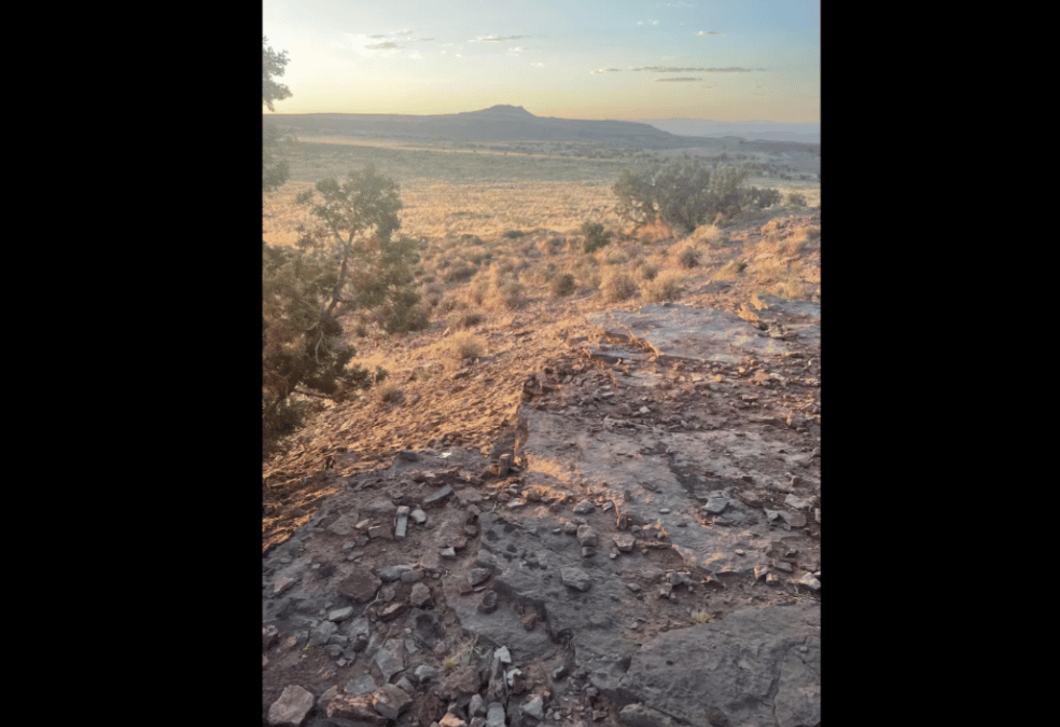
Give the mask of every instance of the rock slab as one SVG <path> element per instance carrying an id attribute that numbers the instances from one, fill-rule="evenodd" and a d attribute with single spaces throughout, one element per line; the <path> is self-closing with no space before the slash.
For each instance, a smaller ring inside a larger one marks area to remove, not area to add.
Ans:
<path id="1" fill-rule="evenodd" d="M 817 602 L 803 602 L 796 605 L 742 609 L 716 622 L 666 632 L 645 643 L 632 658 L 629 670 L 620 681 L 615 696 L 625 702 L 639 702 L 649 708 L 696 725 L 704 723 L 703 715 L 711 715 L 710 723 L 727 720 L 730 725 L 754 724 L 781 727 L 803 727 L 820 723 L 820 610 Z"/>
<path id="2" fill-rule="evenodd" d="M 270 707 L 267 718 L 268 724 L 273 727 L 298 727 L 313 706 L 315 697 L 309 692 L 298 685 L 291 685 L 284 689 L 279 699 Z"/>

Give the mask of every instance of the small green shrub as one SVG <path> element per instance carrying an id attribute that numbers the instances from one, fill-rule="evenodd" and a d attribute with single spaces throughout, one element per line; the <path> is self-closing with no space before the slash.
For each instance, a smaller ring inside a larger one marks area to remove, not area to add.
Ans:
<path id="1" fill-rule="evenodd" d="M 591 253 L 606 246 L 610 242 L 613 232 L 605 230 L 602 224 L 585 222 L 582 226 L 582 232 L 586 238 L 583 244 L 583 251 L 587 253 Z"/>
<path id="2" fill-rule="evenodd" d="M 807 201 L 805 195 L 793 192 L 788 195 L 787 200 L 787 204 L 793 206 L 805 207 L 807 205 Z"/>
<path id="3" fill-rule="evenodd" d="M 509 239 L 515 239 L 521 237 L 528 234 L 521 230 L 509 230 L 503 233 L 503 237 Z"/>

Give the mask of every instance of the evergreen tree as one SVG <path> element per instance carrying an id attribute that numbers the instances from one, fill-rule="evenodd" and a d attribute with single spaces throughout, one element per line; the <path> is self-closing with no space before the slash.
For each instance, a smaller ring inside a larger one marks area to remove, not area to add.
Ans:
<path id="1" fill-rule="evenodd" d="M 320 396 L 340 401 L 352 391 L 366 388 L 386 377 L 386 372 L 380 368 L 373 372 L 350 364 L 356 350 L 345 341 L 345 334 L 335 312 L 347 280 L 356 272 L 349 262 L 335 266 L 335 248 L 308 240 L 298 249 L 262 243 L 262 423 L 263 457 L 275 451 L 282 438 L 298 430 L 304 422 L 306 396 Z M 366 200 L 380 195 L 377 215 L 354 215 L 352 225 L 359 241 L 361 233 L 374 232 L 387 239 L 399 225 L 395 212 L 401 207 L 393 182 L 388 186 L 372 177 L 368 181 L 379 188 L 363 190 Z M 274 102 L 292 96 L 288 88 L 272 79 L 283 74 L 287 60 L 286 53 L 277 53 L 267 46 L 263 37 L 263 105 L 272 111 Z M 276 189 L 287 180 L 287 163 L 275 161 L 279 135 L 263 123 L 263 191 Z M 376 209 L 369 203 L 357 209 Z"/>

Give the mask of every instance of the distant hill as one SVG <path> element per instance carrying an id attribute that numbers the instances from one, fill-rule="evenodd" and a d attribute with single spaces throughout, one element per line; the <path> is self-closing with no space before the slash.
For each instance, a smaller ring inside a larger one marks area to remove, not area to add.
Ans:
<path id="1" fill-rule="evenodd" d="M 766 140 L 820 143 L 820 122 L 796 123 L 779 122 L 764 120 L 740 121 L 724 121 L 676 118 L 671 119 L 653 120 L 643 122 L 675 135 L 690 137 L 709 137 L 736 136 L 751 140 Z"/>
<path id="2" fill-rule="evenodd" d="M 646 123 L 625 121 L 576 120 L 536 116 L 520 106 L 499 105 L 479 111 L 437 115 L 362 114 L 266 114 L 278 124 L 294 130 L 297 135 L 312 136 L 358 136 L 439 139 L 465 141 L 589 141 L 622 144 L 640 148 L 669 149 L 719 145 L 716 140 L 679 136 Z"/>

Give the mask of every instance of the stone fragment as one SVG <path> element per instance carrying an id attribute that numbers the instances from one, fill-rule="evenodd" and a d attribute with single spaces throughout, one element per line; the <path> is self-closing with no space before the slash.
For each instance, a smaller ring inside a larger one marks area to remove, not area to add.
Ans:
<path id="1" fill-rule="evenodd" d="M 729 503 L 728 498 L 722 497 L 711 497 L 703 508 L 710 514 L 720 514 L 725 511 Z"/>
<path id="2" fill-rule="evenodd" d="M 473 694 L 478 692 L 481 686 L 481 679 L 477 667 L 473 665 L 465 665 L 454 670 L 446 679 L 442 689 L 444 693 L 454 696 Z"/>
<path id="3" fill-rule="evenodd" d="M 574 567 L 565 567 L 560 570 L 561 582 L 566 586 L 584 592 L 590 589 L 592 581 L 590 577 L 584 570 Z"/>
<path id="4" fill-rule="evenodd" d="M 574 507 L 574 512 L 577 514 L 588 514 L 593 512 L 595 508 L 592 502 L 588 500 L 583 500 Z"/>
<path id="5" fill-rule="evenodd" d="M 417 681 L 421 684 L 428 684 L 438 680 L 440 673 L 438 669 L 429 665 L 419 665 L 414 671 L 414 675 Z"/>
<path id="6" fill-rule="evenodd" d="M 372 695 L 368 694 L 355 695 L 341 694 L 333 698 L 327 705 L 326 713 L 328 717 L 347 720 L 364 724 L 374 727 L 386 727 L 389 720 L 377 712 L 372 706 Z"/>
<path id="7" fill-rule="evenodd" d="M 577 532 L 577 538 L 580 545 L 591 547 L 596 546 L 598 542 L 598 534 L 592 526 L 586 524 L 578 527 Z"/>
<path id="8" fill-rule="evenodd" d="M 403 572 L 400 579 L 402 583 L 417 583 L 423 580 L 424 574 L 422 570 L 415 568 L 411 570 Z"/>
<path id="9" fill-rule="evenodd" d="M 486 727 L 505 727 L 505 713 L 503 705 L 498 702 L 491 702 L 488 707 L 486 723 Z"/>
<path id="10" fill-rule="evenodd" d="M 429 508 L 441 505 L 453 495 L 453 489 L 451 485 L 446 485 L 425 498 L 423 502 L 423 506 Z"/>
<path id="11" fill-rule="evenodd" d="M 405 648 L 402 640 L 398 638 L 391 638 L 384 643 L 375 656 L 375 662 L 384 678 L 385 682 L 389 682 L 394 675 L 405 669 Z"/>
<path id="12" fill-rule="evenodd" d="M 409 517 L 408 516 L 408 512 L 409 508 L 406 506 L 400 506 L 395 525 L 394 536 L 395 540 L 402 540 L 406 537 Z M 406 511 L 403 514 L 402 510 Z"/>
<path id="13" fill-rule="evenodd" d="M 477 610 L 482 613 L 489 614 L 495 612 L 498 606 L 497 603 L 498 599 L 496 591 L 490 590 L 485 593 L 481 602 L 477 607 Z"/>
<path id="14" fill-rule="evenodd" d="M 328 620 L 332 622 L 340 622 L 352 616 L 354 610 L 352 606 L 338 609 L 334 609 L 328 612 Z"/>
<path id="15" fill-rule="evenodd" d="M 491 577 L 492 571 L 488 568 L 475 568 L 470 571 L 467 576 L 467 582 L 473 587 L 485 582 Z"/>
<path id="16" fill-rule="evenodd" d="M 544 719 L 543 699 L 540 695 L 536 695 L 522 706 L 523 713 L 539 720 Z"/>
<path id="17" fill-rule="evenodd" d="M 412 606 L 418 608 L 423 608 L 432 602 L 432 596 L 429 587 L 420 582 L 414 584 L 411 590 L 409 601 Z"/>
<path id="18" fill-rule="evenodd" d="M 465 721 L 455 714 L 447 713 L 438 721 L 439 727 L 467 727 L 467 723 Z"/>
<path id="19" fill-rule="evenodd" d="M 357 531 L 357 523 L 348 515 L 344 514 L 328 527 L 328 531 L 333 534 L 343 537 L 355 535 Z"/>
<path id="20" fill-rule="evenodd" d="M 370 539 L 376 539 L 381 538 L 392 539 L 391 527 L 387 524 L 371 526 L 368 531 L 368 535 Z"/>
<path id="21" fill-rule="evenodd" d="M 392 565 L 378 569 L 377 574 L 380 579 L 386 583 L 397 581 L 401 579 L 403 573 L 413 570 L 413 566 L 409 565 Z"/>
<path id="22" fill-rule="evenodd" d="M 795 582 L 798 584 L 804 586 L 816 592 L 820 590 L 821 586 L 820 581 L 810 573 L 806 573 Z"/>
<path id="23" fill-rule="evenodd" d="M 278 629 L 274 624 L 270 624 L 267 626 L 263 627 L 262 632 L 263 639 L 262 644 L 263 651 L 265 651 L 272 647 L 278 640 Z"/>
<path id="24" fill-rule="evenodd" d="M 494 651 L 494 658 L 498 660 L 502 664 L 508 665 L 512 663 L 512 658 L 509 650 L 507 646 L 501 646 Z"/>
<path id="25" fill-rule="evenodd" d="M 273 587 L 273 596 L 279 596 L 294 586 L 297 581 L 291 577 L 285 576 L 276 580 Z"/>
<path id="26" fill-rule="evenodd" d="M 421 508 L 417 508 L 411 511 L 411 519 L 419 525 L 425 524 L 427 520 L 427 515 Z"/>
<path id="27" fill-rule="evenodd" d="M 487 713 L 487 706 L 481 695 L 476 693 L 472 697 L 468 706 L 469 716 L 474 717 L 478 716 L 485 717 Z"/>
<path id="28" fill-rule="evenodd" d="M 373 693 L 373 707 L 378 713 L 391 720 L 396 720 L 399 715 L 412 704 L 412 698 L 404 691 L 394 684 L 385 684 Z"/>
<path id="29" fill-rule="evenodd" d="M 344 692 L 348 695 L 354 696 L 368 694 L 375 691 L 378 685 L 372 675 L 367 673 L 348 681 L 344 687 Z"/>
<path id="30" fill-rule="evenodd" d="M 298 727 L 312 708 L 314 703 L 314 696 L 302 687 L 295 685 L 289 685 L 283 691 L 278 699 L 270 706 L 267 719 L 269 725 L 275 727 Z"/>
<path id="31" fill-rule="evenodd" d="M 338 631 L 338 627 L 334 622 L 328 621 L 323 621 L 313 632 L 309 639 L 309 646 L 319 646 L 326 645 L 332 636 Z"/>
<path id="32" fill-rule="evenodd" d="M 623 724 L 632 727 L 673 727 L 674 723 L 670 717 L 656 710 L 639 703 L 634 703 L 623 707 L 619 714 L 619 721 Z"/>

